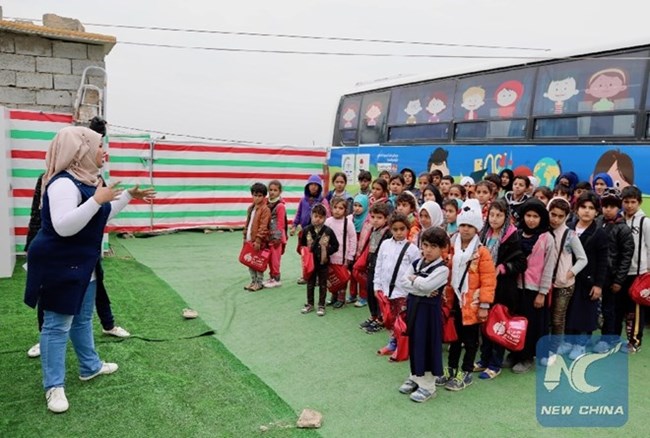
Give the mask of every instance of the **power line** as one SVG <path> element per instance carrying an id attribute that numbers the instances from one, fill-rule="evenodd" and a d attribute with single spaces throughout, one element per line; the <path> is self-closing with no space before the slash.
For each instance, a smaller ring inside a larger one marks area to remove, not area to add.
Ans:
<path id="1" fill-rule="evenodd" d="M 467 44 L 440 42 L 397 40 L 347 37 L 307 35 L 266 33 L 258 32 L 232 31 L 166 27 L 117 24 L 95 23 L 84 23 L 89 26 L 127 29 L 172 32 L 244 36 L 278 38 L 299 39 L 354 42 L 392 44 L 432 46 L 458 48 L 502 49 L 503 50 L 519 50 L 542 51 L 548 52 L 550 49 L 546 48 L 474 44 Z M 43 21 L 38 19 L 30 19 L 11 17 L 6 17 L 14 20 Z"/>
<path id="2" fill-rule="evenodd" d="M 302 55 L 341 56 L 378 57 L 394 57 L 417 58 L 447 58 L 470 59 L 518 59 L 532 61 L 538 61 L 548 59 L 554 59 L 549 57 L 529 56 L 489 55 L 454 55 L 432 54 L 412 54 L 390 53 L 372 53 L 350 52 L 307 51 L 264 49 L 231 48 L 223 47 L 194 46 L 153 43 L 149 43 L 126 41 L 118 41 L 117 44 L 135 46 L 165 48 L 173 49 L 194 50 L 249 53 L 293 54 Z"/>

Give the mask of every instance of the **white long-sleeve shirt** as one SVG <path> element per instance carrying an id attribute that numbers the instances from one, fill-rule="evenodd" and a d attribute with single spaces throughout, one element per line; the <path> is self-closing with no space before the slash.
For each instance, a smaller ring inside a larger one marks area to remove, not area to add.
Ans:
<path id="1" fill-rule="evenodd" d="M 405 244 L 410 246 L 408 247 L 400 265 L 391 297 L 391 299 L 406 297 L 408 293 L 399 282 L 399 279 L 403 277 L 412 263 L 421 257 L 420 251 L 417 247 L 406 240 L 396 241 L 392 238 L 383 242 L 379 249 L 375 270 L 374 281 L 374 292 L 382 290 L 387 297 L 389 294 L 389 286 L 400 254 Z"/>
<path id="2" fill-rule="evenodd" d="M 650 258 L 650 218 L 646 217 L 643 221 L 643 230 L 640 229 L 641 219 L 646 216 L 643 211 L 639 210 L 630 218 L 625 217 L 627 225 L 631 228 L 635 246 L 634 253 L 628 275 L 633 275 L 642 274 L 650 271 L 650 267 L 648 265 L 648 261 Z M 639 246 L 641 247 L 640 260 L 640 267 L 639 264 Z M 641 245 L 639 245 L 639 239 L 641 239 Z"/>
<path id="3" fill-rule="evenodd" d="M 46 188 L 49 199 L 50 214 L 53 226 L 56 233 L 63 237 L 73 236 L 82 230 L 99 210 L 101 205 L 95 201 L 94 197 L 90 197 L 87 201 L 80 205 L 81 201 L 81 194 L 74 182 L 67 178 L 59 178 Z M 112 219 L 130 202 L 132 198 L 128 191 L 124 190 L 118 199 L 111 202 L 111 210 L 108 220 Z"/>
<path id="4" fill-rule="evenodd" d="M 416 270 L 412 264 L 409 265 L 405 275 L 399 278 L 399 284 L 407 293 L 412 295 L 426 297 L 430 296 L 433 291 L 438 290 L 447 284 L 449 273 L 448 267 L 444 263 L 426 276 L 417 276 L 412 283 L 409 277 L 415 274 Z M 428 268 L 437 265 L 442 262 L 442 258 L 439 258 L 426 267 Z M 421 269 L 425 259 L 421 259 L 416 263 L 417 270 Z"/>

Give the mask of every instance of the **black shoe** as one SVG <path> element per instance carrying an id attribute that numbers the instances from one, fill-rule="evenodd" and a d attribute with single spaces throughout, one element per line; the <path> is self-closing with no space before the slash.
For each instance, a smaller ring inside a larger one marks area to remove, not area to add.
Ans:
<path id="1" fill-rule="evenodd" d="M 372 325 L 375 321 L 374 319 L 370 318 L 366 320 L 359 324 L 359 328 L 364 329 Z"/>
<path id="2" fill-rule="evenodd" d="M 332 307 L 338 309 L 342 308 L 343 307 L 345 303 L 342 301 L 338 301 L 337 299 L 337 301 L 333 303 Z"/>
<path id="3" fill-rule="evenodd" d="M 363 329 L 366 333 L 371 334 L 377 333 L 378 332 L 384 329 L 383 325 L 377 321 L 372 321 L 374 322 L 367 327 Z"/>

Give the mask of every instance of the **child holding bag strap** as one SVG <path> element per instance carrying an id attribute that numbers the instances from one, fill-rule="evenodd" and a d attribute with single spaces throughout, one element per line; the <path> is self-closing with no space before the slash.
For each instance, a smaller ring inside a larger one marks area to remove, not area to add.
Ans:
<path id="1" fill-rule="evenodd" d="M 410 394 L 410 399 L 416 402 L 424 402 L 436 395 L 435 377 L 442 374 L 442 298 L 449 274 L 449 270 L 442 257 L 442 253 L 449 245 L 449 239 L 445 231 L 438 227 L 433 227 L 424 231 L 421 236 L 422 258 L 412 263 L 406 273 L 399 281 L 401 285 L 409 294 L 407 298 L 407 333 L 409 341 L 410 376 L 399 389 L 402 394 Z"/>

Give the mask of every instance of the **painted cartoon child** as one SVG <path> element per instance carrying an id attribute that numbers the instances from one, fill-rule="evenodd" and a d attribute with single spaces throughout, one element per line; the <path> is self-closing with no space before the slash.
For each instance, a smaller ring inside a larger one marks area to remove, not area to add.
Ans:
<path id="1" fill-rule="evenodd" d="M 436 123 L 440 121 L 439 114 L 444 111 L 447 107 L 446 102 L 448 97 L 443 93 L 434 93 L 431 98 L 425 110 L 431 114 L 428 120 L 429 123 Z"/>
<path id="2" fill-rule="evenodd" d="M 417 124 L 417 119 L 416 115 L 422 111 L 422 107 L 419 99 L 415 99 L 409 101 L 404 111 L 408 116 L 406 120 L 406 124 Z"/>
<path id="3" fill-rule="evenodd" d="M 344 128 L 353 128 L 354 126 L 352 122 L 354 121 L 357 116 L 355 109 L 354 109 L 350 107 L 346 108 L 342 116 L 342 118 L 344 121 Z"/>
<path id="4" fill-rule="evenodd" d="M 516 107 L 517 102 L 520 100 L 524 90 L 524 86 L 520 81 L 514 80 L 510 80 L 503 83 L 497 87 L 494 95 L 494 99 L 499 107 L 498 112 L 498 117 L 513 117 Z"/>
<path id="5" fill-rule="evenodd" d="M 600 100 L 593 102 L 592 111 L 610 111 L 615 109 L 615 103 L 613 99 L 623 93 L 627 88 L 627 76 L 623 70 L 616 68 L 608 68 L 594 73 L 589 80 L 587 89 L 585 89 L 585 93 Z"/>
<path id="6" fill-rule="evenodd" d="M 554 114 L 562 114 L 564 109 L 564 103 L 571 98 L 579 93 L 576 87 L 576 80 L 572 77 L 567 77 L 567 78 L 550 82 L 547 91 L 542 95 L 545 97 L 554 102 Z"/>
<path id="7" fill-rule="evenodd" d="M 467 110 L 467 112 L 464 118 L 466 120 L 476 120 L 478 116 L 477 115 L 477 110 L 485 104 L 485 91 L 482 87 L 478 86 L 469 87 L 462 95 L 462 102 L 461 106 Z"/>
<path id="8" fill-rule="evenodd" d="M 635 183 L 634 177 L 635 173 L 634 163 L 629 155 L 617 149 L 615 150 L 609 150 L 601 155 L 596 164 L 592 175 L 596 175 L 600 173 L 607 173 L 611 178 L 614 186 L 620 190 Z"/>
<path id="9" fill-rule="evenodd" d="M 382 106 L 380 102 L 376 101 L 369 105 L 367 110 L 365 114 L 366 118 L 366 126 L 371 127 L 377 126 L 377 119 L 381 116 L 382 112 Z"/>

